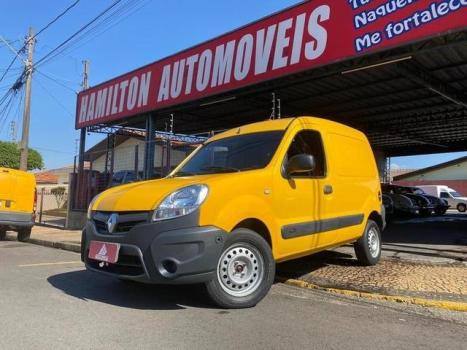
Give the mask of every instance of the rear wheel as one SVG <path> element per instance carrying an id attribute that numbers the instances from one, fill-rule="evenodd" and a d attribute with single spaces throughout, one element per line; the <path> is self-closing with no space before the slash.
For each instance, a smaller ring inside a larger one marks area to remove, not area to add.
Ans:
<path id="1" fill-rule="evenodd" d="M 28 229 L 22 229 L 18 231 L 18 233 L 17 237 L 18 241 L 22 242 L 26 242 L 29 240 L 31 233 L 31 228 L 26 228 Z"/>
<path id="2" fill-rule="evenodd" d="M 368 220 L 365 230 L 364 234 L 354 243 L 354 248 L 358 261 L 363 265 L 367 266 L 371 266 L 377 264 L 380 259 L 381 253 L 381 232 L 379 227 L 376 222 L 372 220 Z"/>
<path id="3" fill-rule="evenodd" d="M 245 308 L 255 306 L 259 301 L 263 299 L 269 290 L 274 280 L 275 274 L 275 263 L 270 246 L 260 235 L 255 232 L 248 229 L 237 229 L 232 232 L 227 240 L 218 262 L 215 277 L 210 281 L 206 283 L 206 289 L 211 299 L 218 305 L 224 308 Z"/>
<path id="4" fill-rule="evenodd" d="M 466 204 L 461 203 L 457 205 L 457 209 L 458 211 L 463 213 L 466 212 L 467 208 Z"/>
<path id="5" fill-rule="evenodd" d="M 5 240 L 6 238 L 6 231 L 7 233 L 6 229 L 0 229 L 0 241 Z"/>
<path id="6" fill-rule="evenodd" d="M 425 209 L 421 209 L 420 212 L 420 216 L 423 217 L 429 217 L 431 214 L 431 210 Z"/>

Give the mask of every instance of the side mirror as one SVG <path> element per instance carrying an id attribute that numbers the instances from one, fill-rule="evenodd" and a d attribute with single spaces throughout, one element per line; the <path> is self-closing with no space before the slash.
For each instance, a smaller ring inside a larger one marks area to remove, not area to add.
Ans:
<path id="1" fill-rule="evenodd" d="M 307 154 L 299 154 L 290 158 L 287 164 L 286 169 L 286 174 L 289 178 L 293 174 L 297 174 L 310 172 L 314 171 L 315 167 L 316 167 L 315 160 L 314 156 Z"/>

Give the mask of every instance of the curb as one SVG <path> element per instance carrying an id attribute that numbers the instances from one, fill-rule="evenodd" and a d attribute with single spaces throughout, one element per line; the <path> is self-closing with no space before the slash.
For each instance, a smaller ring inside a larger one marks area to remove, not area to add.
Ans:
<path id="1" fill-rule="evenodd" d="M 467 303 L 442 300 L 434 300 L 412 297 L 404 296 L 388 295 L 376 293 L 362 292 L 357 291 L 333 288 L 324 287 L 301 280 L 284 278 L 286 277 L 277 276 L 275 279 L 287 285 L 308 289 L 314 289 L 347 296 L 358 297 L 368 299 L 383 301 L 387 301 L 417 305 L 427 307 L 433 307 L 453 311 L 467 312 Z"/>
<path id="2" fill-rule="evenodd" d="M 34 238 L 30 238 L 26 243 L 29 243 L 42 246 L 58 249 L 60 249 L 73 252 L 80 253 L 81 249 L 79 244 L 68 243 L 62 242 L 57 242 L 38 239 Z"/>

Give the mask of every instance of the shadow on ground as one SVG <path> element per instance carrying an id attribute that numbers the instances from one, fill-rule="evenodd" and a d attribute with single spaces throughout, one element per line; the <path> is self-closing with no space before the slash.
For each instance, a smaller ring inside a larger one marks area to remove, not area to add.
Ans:
<path id="1" fill-rule="evenodd" d="M 389 224 L 383 235 L 383 243 L 409 243 L 440 245 L 467 245 L 467 215 L 463 214 L 445 214 L 447 215 L 425 218 L 418 218 L 403 220 L 395 220 Z"/>
<path id="2" fill-rule="evenodd" d="M 284 275 L 290 278 L 297 278 L 314 271 L 330 265 L 339 266 L 358 266 L 359 264 L 353 255 L 330 250 L 321 252 L 302 258 L 281 263 L 277 265 L 276 269 L 278 275 Z"/>
<path id="3" fill-rule="evenodd" d="M 84 270 L 80 270 L 54 275 L 49 277 L 48 282 L 54 287 L 62 291 L 68 295 L 84 300 L 91 300 L 126 308 L 150 310 L 179 310 L 187 307 L 210 308 L 215 307 L 210 302 L 204 291 L 204 287 L 199 285 L 188 285 L 174 286 L 142 284 L 129 281 L 121 281 L 115 278 L 96 274 L 96 273 Z"/>

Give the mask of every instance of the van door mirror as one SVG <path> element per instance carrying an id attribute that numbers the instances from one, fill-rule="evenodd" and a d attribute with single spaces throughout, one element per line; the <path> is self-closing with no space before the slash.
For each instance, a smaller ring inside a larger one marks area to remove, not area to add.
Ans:
<path id="1" fill-rule="evenodd" d="M 287 178 L 294 174 L 306 173 L 314 171 L 316 165 L 314 156 L 307 154 L 299 154 L 290 158 L 287 164 L 286 171 Z"/>

